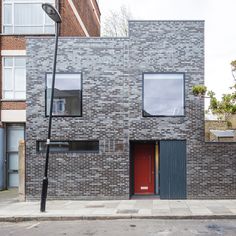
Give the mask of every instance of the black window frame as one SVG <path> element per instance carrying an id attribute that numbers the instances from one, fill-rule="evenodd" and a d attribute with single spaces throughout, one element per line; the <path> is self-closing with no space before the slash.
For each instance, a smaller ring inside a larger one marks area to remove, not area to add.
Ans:
<path id="1" fill-rule="evenodd" d="M 171 118 L 178 117 L 185 117 L 186 115 L 186 111 L 185 107 L 186 99 L 185 94 L 186 96 L 185 87 L 185 79 L 186 73 L 184 72 L 143 72 L 142 75 L 142 117 L 173 117 Z M 183 115 L 172 115 L 146 115 L 144 109 L 144 80 L 145 74 L 169 74 L 173 75 L 174 74 L 183 75 L 183 107 L 184 111 Z"/>
<path id="2" fill-rule="evenodd" d="M 83 76 L 82 72 L 56 72 L 56 74 L 80 74 L 81 86 L 81 100 L 80 104 L 81 108 L 81 114 L 79 115 L 52 115 L 53 118 L 60 117 L 82 117 L 83 115 Z M 53 74 L 50 72 L 46 72 L 45 75 L 45 117 L 49 117 L 49 115 L 47 115 L 47 75 L 49 74 Z M 56 82 L 56 77 L 55 80 Z"/>
<path id="3" fill-rule="evenodd" d="M 84 142 L 97 142 L 98 148 L 98 150 L 92 151 L 93 150 L 89 151 L 82 151 L 76 150 L 78 151 L 74 150 L 62 151 L 58 151 L 50 150 L 50 153 L 99 153 L 100 151 L 100 144 L 99 140 L 52 140 L 50 141 L 51 143 L 56 142 L 81 142 L 79 141 Z M 44 153 L 47 151 L 40 151 L 39 148 L 40 142 L 45 142 L 46 144 L 46 141 L 44 140 L 36 140 L 36 152 L 39 153 Z"/>

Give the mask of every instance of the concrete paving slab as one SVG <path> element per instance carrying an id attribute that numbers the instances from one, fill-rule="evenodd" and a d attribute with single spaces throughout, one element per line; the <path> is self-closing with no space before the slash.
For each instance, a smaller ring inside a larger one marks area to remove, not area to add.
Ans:
<path id="1" fill-rule="evenodd" d="M 18 188 L 10 188 L 10 189 L 2 191 L 0 191 L 0 203 L 9 202 L 17 202 L 19 201 L 18 192 Z"/>
<path id="2" fill-rule="evenodd" d="M 92 215 L 107 215 L 105 216 L 110 215 L 111 215 L 115 214 L 116 210 L 114 209 L 95 209 L 94 211 L 93 209 Z"/>
<path id="3" fill-rule="evenodd" d="M 215 214 L 220 213 L 227 214 L 231 212 L 226 208 L 227 207 L 219 206 L 215 207 L 214 205 L 214 207 L 210 206 L 208 208 L 211 212 Z"/>
<path id="4" fill-rule="evenodd" d="M 107 202 L 104 204 L 106 208 L 117 208 L 119 204 L 119 202 Z"/>
<path id="5" fill-rule="evenodd" d="M 170 215 L 170 211 L 160 210 L 156 211 L 158 210 L 152 210 L 152 216 L 165 216 L 165 217 L 169 215 Z"/>
<path id="6" fill-rule="evenodd" d="M 232 214 L 236 214 L 236 209 L 234 208 L 230 209 L 229 209 Z"/>
<path id="7" fill-rule="evenodd" d="M 155 199 L 154 201 L 153 199 L 153 204 L 155 204 L 160 205 L 158 204 L 165 205 L 165 204 L 169 205 L 169 200 L 165 200 Z"/>
<path id="8" fill-rule="evenodd" d="M 152 214 L 152 210 L 150 209 L 139 209 L 138 214 L 139 215 L 145 216 L 143 215 L 150 216 Z"/>
<path id="9" fill-rule="evenodd" d="M 188 208 L 171 208 L 170 211 L 173 212 L 182 212 L 185 213 L 183 212 L 191 213 L 190 209 Z"/>
<path id="10" fill-rule="evenodd" d="M 117 209 L 116 213 L 119 214 L 134 214 L 139 212 L 139 210 L 137 209 Z"/>
<path id="11" fill-rule="evenodd" d="M 118 204 L 117 208 L 120 209 L 134 209 L 134 205 L 136 204 L 126 204 L 120 203 L 122 204 Z"/>
<path id="12" fill-rule="evenodd" d="M 135 208 L 145 208 L 152 209 L 153 207 L 153 202 L 152 201 L 144 200 L 141 200 L 137 201 L 134 205 Z"/>
<path id="13" fill-rule="evenodd" d="M 213 215 L 213 214 L 210 210 L 206 209 L 190 209 L 190 210 L 193 216 L 194 215 Z"/>
<path id="14" fill-rule="evenodd" d="M 46 212 L 42 213 L 39 211 L 40 207 L 40 202 L 13 202 L 9 203 L 6 201 L 0 205 L 0 221 L 40 220 L 47 220 L 96 219 L 103 219 L 142 218 L 161 218 L 165 219 L 169 218 L 173 219 L 177 218 L 180 219 L 190 219 L 194 218 L 203 219 L 225 218 L 236 219 L 236 200 L 171 200 L 149 199 L 145 200 L 141 199 L 136 199 L 134 200 L 122 200 L 100 201 L 47 201 Z"/>
<path id="15" fill-rule="evenodd" d="M 170 208 L 188 208 L 188 206 L 185 202 L 181 201 L 170 201 L 169 204 Z"/>
<path id="16" fill-rule="evenodd" d="M 153 209 L 160 210 L 170 211 L 170 207 L 168 206 L 163 205 L 165 206 L 163 206 L 159 205 L 157 206 L 153 206 Z"/>

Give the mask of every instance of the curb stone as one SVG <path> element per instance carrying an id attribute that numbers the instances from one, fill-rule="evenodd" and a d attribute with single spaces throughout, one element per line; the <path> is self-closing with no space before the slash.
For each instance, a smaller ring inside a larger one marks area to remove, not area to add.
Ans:
<path id="1" fill-rule="evenodd" d="M 112 220 L 131 219 L 157 219 L 184 220 L 198 220 L 229 219 L 236 219 L 236 215 L 198 215 L 178 216 L 172 215 L 146 216 L 128 215 L 122 216 L 27 216 L 1 217 L 0 215 L 0 222 L 10 222 L 14 223 L 30 221 L 69 221 L 90 220 Z"/>

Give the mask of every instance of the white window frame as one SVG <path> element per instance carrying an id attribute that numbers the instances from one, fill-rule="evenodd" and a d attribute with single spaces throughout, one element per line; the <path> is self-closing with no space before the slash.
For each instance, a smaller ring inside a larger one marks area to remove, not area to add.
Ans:
<path id="1" fill-rule="evenodd" d="M 43 31 L 39 33 L 36 33 L 37 34 L 54 34 L 55 32 L 55 27 L 54 28 L 54 32 L 50 33 L 45 33 L 45 29 L 47 26 L 51 26 L 55 25 L 55 23 L 51 24 L 46 24 L 46 13 L 44 13 L 43 24 L 41 25 L 15 25 L 14 20 L 14 16 L 15 4 L 42 4 L 46 2 L 42 0 L 20 0 L 2 0 L 2 33 L 8 35 L 12 35 L 16 34 L 18 35 L 35 34 L 35 33 L 25 33 L 23 32 L 19 33 L 15 33 L 15 27 L 19 26 L 22 27 L 28 28 L 29 27 L 42 27 L 43 29 Z M 12 14 L 11 16 L 12 24 L 5 24 L 4 21 L 4 13 L 5 15 L 4 9 L 4 4 L 11 5 L 12 9 Z M 5 33 L 4 31 L 4 27 L 7 26 L 12 27 L 12 32 L 10 33 Z M 55 6 L 55 0 L 47 0 L 48 3 L 50 3 Z M 42 10 L 43 12 L 43 9 Z"/>
<path id="2" fill-rule="evenodd" d="M 20 69 L 24 68 L 26 73 L 26 66 L 15 66 L 15 58 L 25 58 L 26 60 L 26 56 L 13 55 L 9 56 L 2 56 L 2 100 L 26 100 L 26 87 L 25 90 L 16 90 L 15 87 L 15 79 L 14 72 L 16 68 L 19 69 L 20 67 Z M 11 70 L 13 81 L 13 90 L 5 90 L 5 79 L 4 72 L 5 74 L 5 69 L 11 69 L 12 71 Z M 5 66 L 4 63 L 4 59 L 6 58 L 13 58 L 13 66 Z M 18 92 L 25 92 L 25 98 L 16 98 L 15 93 Z M 5 98 L 5 91 L 13 92 L 13 98 Z"/>

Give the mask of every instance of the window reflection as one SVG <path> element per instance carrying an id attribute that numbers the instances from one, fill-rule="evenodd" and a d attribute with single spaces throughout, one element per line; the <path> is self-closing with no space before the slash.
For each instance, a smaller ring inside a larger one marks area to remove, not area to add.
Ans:
<path id="1" fill-rule="evenodd" d="M 81 116 L 82 110 L 81 106 L 82 101 L 81 82 L 81 74 L 56 74 L 56 75 L 53 104 L 53 116 Z M 49 115 L 50 108 L 51 90 L 52 78 L 52 74 L 47 74 L 47 89 L 46 93 L 47 101 L 47 115 Z"/>
<path id="2" fill-rule="evenodd" d="M 180 116 L 184 115 L 184 74 L 149 74 L 145 73 L 144 76 L 144 86 L 143 108 L 144 106 L 143 115 L 146 116 Z"/>

